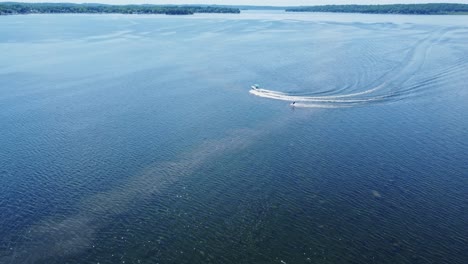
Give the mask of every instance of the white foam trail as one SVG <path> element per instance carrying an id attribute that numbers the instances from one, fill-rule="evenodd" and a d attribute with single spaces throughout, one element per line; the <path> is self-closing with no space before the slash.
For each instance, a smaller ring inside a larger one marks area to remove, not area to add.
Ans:
<path id="1" fill-rule="evenodd" d="M 296 103 L 293 105 L 291 104 L 292 107 L 297 108 L 324 108 L 329 109 L 334 108 L 338 108 L 347 107 L 343 105 L 342 106 L 329 104 L 316 104 L 300 103 Z"/>
<path id="2" fill-rule="evenodd" d="M 257 89 L 253 90 L 250 90 L 250 93 L 260 97 L 279 100 L 286 101 L 310 102 L 321 103 L 361 103 L 374 101 L 381 100 L 388 96 L 379 96 L 367 98 L 363 98 L 355 99 L 350 98 L 342 99 L 345 95 L 339 96 L 327 96 L 319 97 L 301 96 L 289 95 L 282 92 L 278 92 L 264 89 Z M 350 97 L 355 95 L 348 94 L 346 96 Z M 370 93 L 368 89 L 367 93 Z M 371 90 L 375 90 L 375 88 Z"/>
<path id="3" fill-rule="evenodd" d="M 351 97 L 361 95 L 368 94 L 380 89 L 387 84 L 385 83 L 377 86 L 371 89 L 359 92 L 348 94 L 339 95 L 317 96 L 296 96 L 290 95 L 286 93 L 272 90 L 264 89 L 259 89 L 251 90 L 251 93 L 261 97 L 266 97 L 261 95 L 263 94 L 270 94 L 280 96 L 285 96 L 299 100 L 299 98 L 305 100 L 320 100 L 330 98 L 330 99 Z"/>

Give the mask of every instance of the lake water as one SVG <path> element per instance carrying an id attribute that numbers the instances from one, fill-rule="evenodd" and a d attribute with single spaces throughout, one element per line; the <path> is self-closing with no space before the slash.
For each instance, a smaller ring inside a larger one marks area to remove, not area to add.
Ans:
<path id="1" fill-rule="evenodd" d="M 190 16 L 102 15 L 33 15 L 0 17 L 0 263 L 421 263 L 468 264 L 468 16 L 416 16 L 337 14 L 310 14 L 256 11 L 239 14 L 207 14 Z M 260 83 L 260 90 L 249 90 L 253 83 Z"/>

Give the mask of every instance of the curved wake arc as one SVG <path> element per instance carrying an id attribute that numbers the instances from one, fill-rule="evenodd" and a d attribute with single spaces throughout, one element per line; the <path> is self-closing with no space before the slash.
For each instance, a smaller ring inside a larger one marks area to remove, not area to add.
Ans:
<path id="1" fill-rule="evenodd" d="M 410 77 L 416 74 L 422 67 L 425 63 L 427 55 L 433 43 L 435 43 L 448 31 L 440 30 L 420 40 L 406 53 L 404 59 L 395 67 L 381 77 L 382 81 L 378 84 L 372 87 L 358 91 L 354 91 L 347 93 L 345 88 L 335 89 L 336 95 L 302 95 L 266 89 L 253 86 L 250 93 L 256 96 L 276 100 L 295 102 L 294 107 L 311 108 L 338 108 L 355 106 L 378 102 L 385 102 L 393 100 L 397 100 L 411 95 L 411 93 L 421 89 L 420 85 L 414 85 L 407 87 L 404 85 Z"/>

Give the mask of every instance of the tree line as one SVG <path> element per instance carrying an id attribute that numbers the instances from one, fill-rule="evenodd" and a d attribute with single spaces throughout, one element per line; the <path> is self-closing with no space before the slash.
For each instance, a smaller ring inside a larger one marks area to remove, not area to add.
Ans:
<path id="1" fill-rule="evenodd" d="M 287 12 L 330 12 L 353 13 L 387 14 L 452 14 L 463 13 L 468 14 L 468 4 L 459 4 L 437 3 L 431 4 L 401 4 L 379 5 L 335 5 L 313 6 L 306 6 L 286 9 Z"/>
<path id="2" fill-rule="evenodd" d="M 238 8 L 210 6 L 179 6 L 169 5 L 165 6 L 155 5 L 116 5 L 94 4 L 82 4 L 60 3 L 23 3 L 5 2 L 0 4 L 0 15 L 26 14 L 45 13 L 88 13 L 92 14 L 105 13 L 132 14 L 157 14 L 180 15 L 190 15 L 196 13 L 241 13 Z"/>

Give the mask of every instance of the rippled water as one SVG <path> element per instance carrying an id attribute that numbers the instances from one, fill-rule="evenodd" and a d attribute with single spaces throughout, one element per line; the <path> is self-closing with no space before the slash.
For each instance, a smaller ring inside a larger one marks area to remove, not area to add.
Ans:
<path id="1" fill-rule="evenodd" d="M 0 263 L 467 263 L 468 207 L 468 29 L 466 16 L 411 16 L 261 12 L 245 12 L 239 15 L 152 16 L 98 15 L 37 15 L 0 17 Z M 258 90 L 249 89 L 254 82 L 261 84 Z"/>

